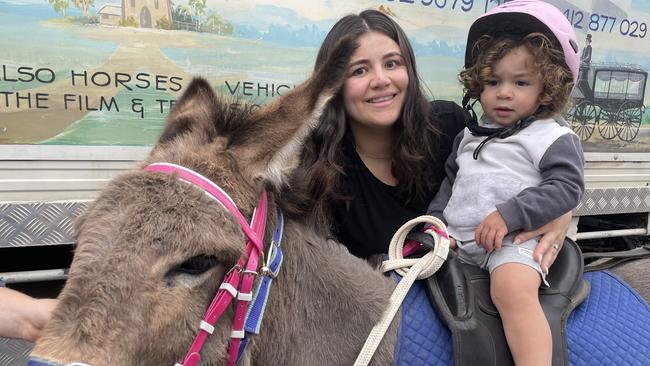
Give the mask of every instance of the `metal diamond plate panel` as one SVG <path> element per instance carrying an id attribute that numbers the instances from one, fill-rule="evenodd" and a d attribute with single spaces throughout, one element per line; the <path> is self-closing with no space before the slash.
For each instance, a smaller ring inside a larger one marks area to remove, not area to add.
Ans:
<path id="1" fill-rule="evenodd" d="M 575 211 L 574 215 L 581 216 L 587 215 L 610 214 L 626 213 L 645 212 L 650 212 L 650 187 L 638 187 L 636 188 L 596 189 L 587 189 L 585 195 Z"/>
<path id="2" fill-rule="evenodd" d="M 57 203 L 8 203 L 0 204 L 0 247 L 9 247 L 35 245 L 52 245 L 72 243 L 73 221 L 87 206 L 87 202 L 59 202 Z"/>
<path id="3" fill-rule="evenodd" d="M 23 366 L 26 364 L 28 355 L 32 348 L 32 343 L 24 341 L 4 338 L 0 338 L 0 366 Z"/>
<path id="4" fill-rule="evenodd" d="M 13 247 L 18 246 L 67 244 L 73 242 L 73 235 L 72 224 L 75 218 L 79 216 L 87 206 L 87 202 L 72 202 L 42 203 L 8 203 L 0 204 L 0 247 Z M 634 188 L 587 189 L 582 200 L 574 212 L 575 216 L 644 212 L 650 212 L 650 187 L 638 187 Z"/>

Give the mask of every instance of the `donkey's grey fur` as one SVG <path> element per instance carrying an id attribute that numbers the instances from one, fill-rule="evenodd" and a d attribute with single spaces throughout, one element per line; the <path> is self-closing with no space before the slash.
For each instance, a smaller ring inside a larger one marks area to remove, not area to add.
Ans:
<path id="1" fill-rule="evenodd" d="M 67 282 L 52 320 L 34 349 L 33 355 L 65 364 L 76 361 L 94 365 L 170 365 L 180 360 L 191 343 L 201 318 L 225 273 L 243 253 L 245 238 L 232 215 L 193 186 L 180 182 L 173 176 L 136 170 L 115 179 L 76 223 L 78 245 Z M 271 187 L 267 238 L 274 228 L 277 191 L 298 161 L 300 145 L 327 101 L 341 86 L 355 44 L 344 39 L 332 59 L 290 94 L 253 114 L 229 108 L 216 98 L 209 85 L 203 80 L 194 81 L 174 108 L 159 142 L 145 163 L 170 162 L 195 170 L 217 183 L 233 198 L 244 215 L 250 216 L 261 191 Z M 260 335 L 253 338 L 245 364 L 266 365 L 349 365 L 353 363 L 373 325 L 378 321 L 387 305 L 395 283 L 365 262 L 353 256 L 342 245 L 327 240 L 312 228 L 296 220 L 287 220 L 282 244 L 285 258 L 280 275 L 274 282 Z M 232 317 L 231 309 L 219 321 L 202 352 L 204 365 L 224 365 Z M 372 361 L 375 366 L 392 363 L 398 317 L 389 330 Z M 641 270 L 647 279 L 648 265 Z"/>
<path id="2" fill-rule="evenodd" d="M 650 257 L 631 261 L 615 267 L 610 270 L 625 281 L 631 286 L 644 298 L 647 303 L 650 303 Z"/>
<path id="3" fill-rule="evenodd" d="M 66 285 L 60 296 L 60 302 L 44 335 L 35 346 L 33 354 L 65 364 L 75 361 L 96 365 L 170 365 L 180 360 L 196 333 L 200 319 L 225 273 L 244 252 L 245 239 L 233 216 L 196 188 L 165 174 L 136 171 L 117 177 L 76 223 L 78 245 Z M 274 229 L 277 190 L 297 163 L 302 142 L 317 120 L 324 105 L 342 85 L 355 43 L 344 39 L 332 58 L 308 80 L 283 98 L 253 114 L 230 108 L 218 99 L 205 81 L 195 80 L 176 104 L 158 143 L 145 163 L 170 162 L 195 170 L 218 184 L 233 198 L 244 215 L 250 217 L 261 191 L 271 187 L 269 210 L 269 232 Z M 339 244 L 328 241 L 304 224 L 289 220 L 286 225 L 283 243 L 285 258 L 280 276 L 274 281 L 261 333 L 249 347 L 249 362 L 261 365 L 310 365 L 347 364 L 356 357 L 364 340 L 387 306 L 394 283 L 360 259 L 353 257 Z M 205 364 L 216 365 L 225 363 L 232 313 L 229 309 L 202 351 Z M 392 326 L 386 342 L 373 361 L 374 365 L 387 365 L 392 359 L 396 329 Z M 198 265 L 207 267 L 206 272 L 191 273 Z"/>

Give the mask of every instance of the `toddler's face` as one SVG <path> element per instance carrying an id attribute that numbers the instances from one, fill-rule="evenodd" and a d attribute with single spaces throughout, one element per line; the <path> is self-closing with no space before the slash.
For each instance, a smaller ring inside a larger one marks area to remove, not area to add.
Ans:
<path id="1" fill-rule="evenodd" d="M 532 68 L 533 63 L 531 54 L 522 46 L 512 50 L 508 53 L 494 65 L 492 74 L 485 84 L 480 96 L 480 103 L 485 114 L 494 122 L 505 127 L 512 125 L 521 119 L 526 118 L 534 113 L 540 105 L 539 99 L 543 86 L 537 71 Z"/>

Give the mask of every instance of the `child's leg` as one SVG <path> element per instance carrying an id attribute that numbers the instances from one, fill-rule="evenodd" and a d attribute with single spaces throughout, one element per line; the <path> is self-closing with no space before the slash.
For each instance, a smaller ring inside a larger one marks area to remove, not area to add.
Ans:
<path id="1" fill-rule="evenodd" d="M 552 362 L 552 340 L 550 328 L 540 305 L 538 291 L 541 282 L 540 275 L 536 270 L 526 265 L 518 263 L 505 263 L 494 269 L 491 275 L 491 297 L 501 316 L 505 333 L 512 356 L 517 366 L 528 365 L 538 365 L 549 366 Z"/>

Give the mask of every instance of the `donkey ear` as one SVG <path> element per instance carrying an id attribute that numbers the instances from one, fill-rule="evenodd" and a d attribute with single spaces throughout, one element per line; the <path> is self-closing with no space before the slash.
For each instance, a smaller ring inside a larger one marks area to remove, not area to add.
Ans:
<path id="1" fill-rule="evenodd" d="M 318 67 L 310 78 L 282 97 L 255 112 L 250 123 L 232 134 L 231 147 L 235 150 L 239 150 L 239 155 L 246 160 L 250 175 L 255 179 L 264 179 L 278 187 L 286 180 L 290 172 L 298 166 L 300 155 L 304 141 L 311 131 L 317 126 L 321 113 L 330 99 L 340 91 L 345 80 L 350 59 L 357 47 L 356 41 L 346 36 L 338 42 L 329 58 Z"/>
<path id="2" fill-rule="evenodd" d="M 158 141 L 159 144 L 171 141 L 181 135 L 192 133 L 201 136 L 200 141 L 208 142 L 212 140 L 217 133 L 216 127 L 214 125 L 214 115 L 222 109 L 220 103 L 208 82 L 202 78 L 194 78 L 174 106 L 171 111 L 164 129 Z"/>

